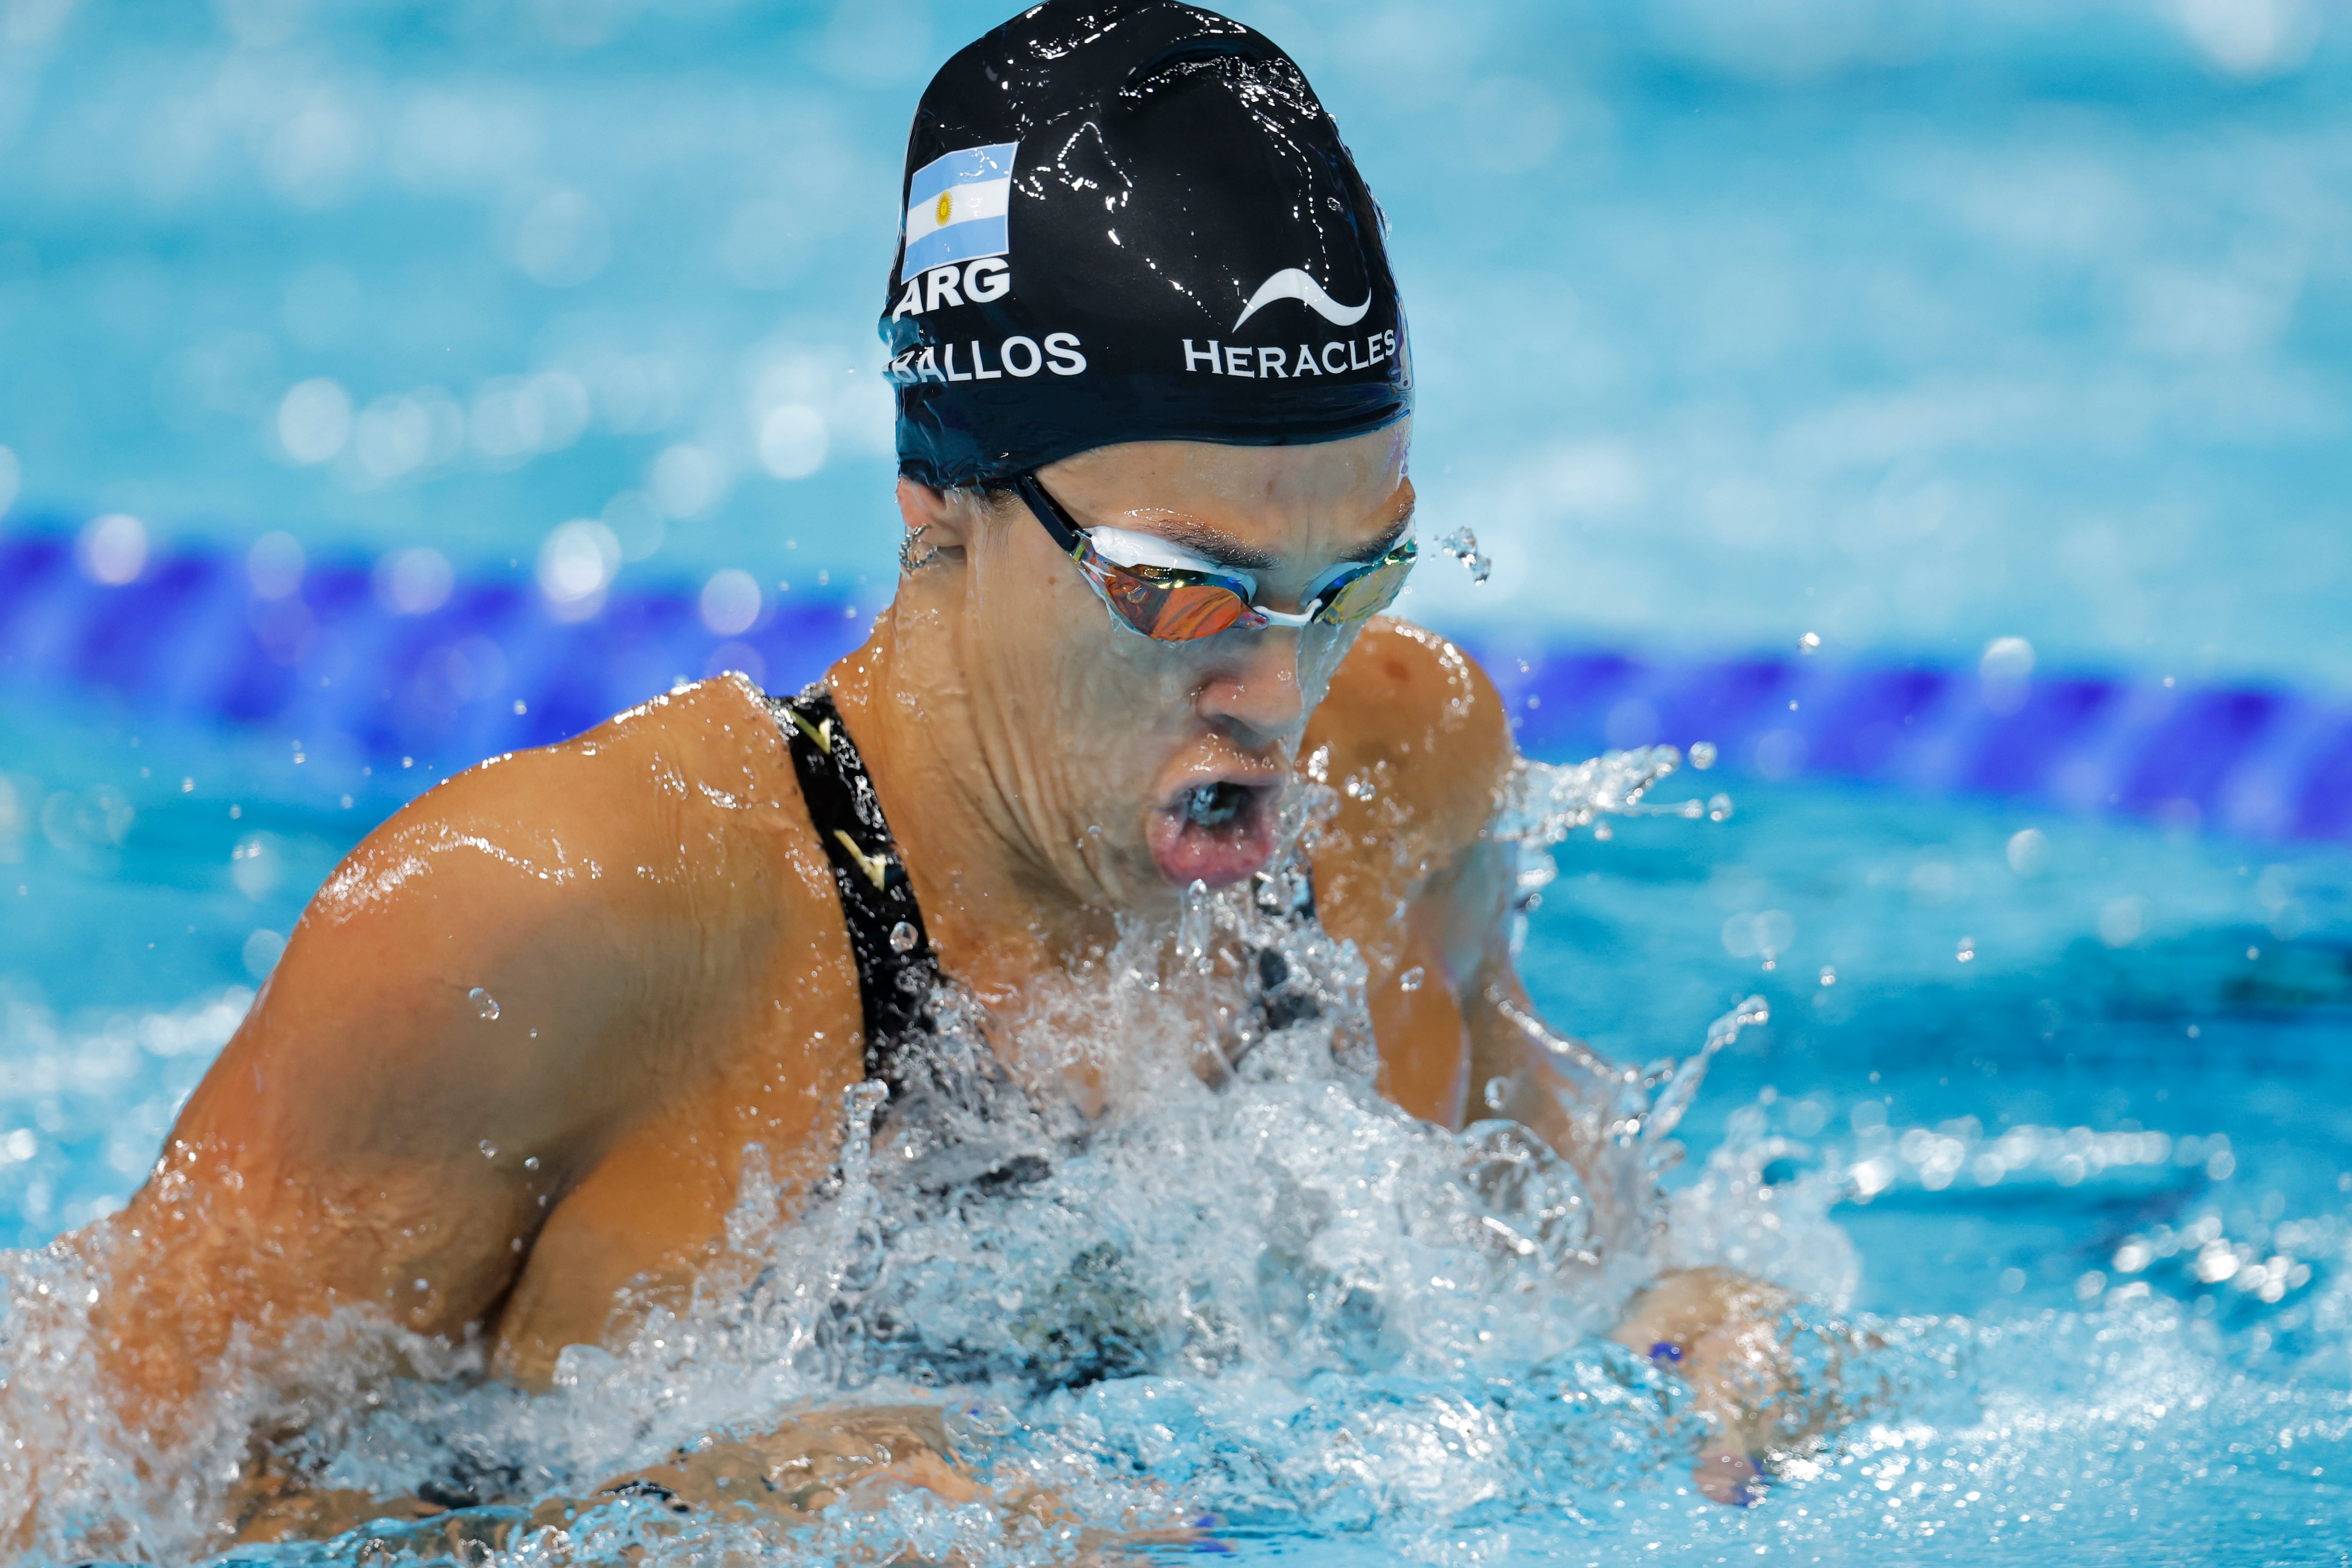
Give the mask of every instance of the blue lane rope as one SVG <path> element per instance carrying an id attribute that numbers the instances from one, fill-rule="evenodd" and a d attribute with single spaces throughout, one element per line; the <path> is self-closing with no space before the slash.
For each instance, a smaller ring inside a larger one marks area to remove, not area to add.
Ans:
<path id="1" fill-rule="evenodd" d="M 1610 652 L 1501 645 L 1479 650 L 1517 717 L 1521 747 L 1535 755 L 1588 754 L 1612 745 L 1712 741 L 1728 766 L 1753 776 L 1861 780 L 1934 794 L 1980 794 L 2045 802 L 2072 814 L 2122 813 L 2170 826 L 2263 839 L 2352 840 L 2352 703 L 2266 686 L 2168 687 L 2161 679 L 2060 673 L 2011 684 L 1987 683 L 1972 668 L 1841 664 L 1817 656 L 1675 662 Z"/>
<path id="2" fill-rule="evenodd" d="M 875 605 L 801 590 L 772 596 L 759 622 L 738 637 L 717 637 L 701 623 L 695 593 L 672 587 L 615 586 L 594 616 L 568 624 L 520 580 L 461 580 L 430 614 L 399 615 L 379 601 L 368 564 L 357 558 L 313 564 L 295 595 L 271 601 L 253 593 L 239 548 L 180 547 L 156 555 L 129 584 L 103 585 L 80 570 L 66 520 L 0 536 L 0 686 L 107 691 L 140 709 L 210 724 L 340 738 L 373 763 L 427 754 L 449 765 L 571 736 L 677 683 L 738 667 L 772 689 L 794 689 L 861 641 Z M 1820 656 L 1675 659 L 1498 638 L 1470 640 L 1509 702 L 1524 750 L 1554 758 L 1654 742 L 1712 742 L 1728 768 L 1751 776 L 1862 780 L 1931 793 L 1990 794 L 2259 838 L 2352 841 L 2352 703 L 2267 686 L 2192 687 L 2086 674 L 2038 675 L 2020 685 L 1988 685 L 1971 668 L 1838 663 Z"/>

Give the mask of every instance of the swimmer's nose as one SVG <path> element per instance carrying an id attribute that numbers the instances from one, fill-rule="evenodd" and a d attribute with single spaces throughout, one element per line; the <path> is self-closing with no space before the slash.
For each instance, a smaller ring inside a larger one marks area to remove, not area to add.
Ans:
<path id="1" fill-rule="evenodd" d="M 1300 631 L 1297 628 L 1269 627 L 1258 632 L 1221 637 L 1218 660 L 1195 697 L 1196 708 L 1202 717 L 1244 731 L 1245 740 L 1263 743 L 1293 732 L 1302 726 L 1307 710 L 1299 670 Z"/>

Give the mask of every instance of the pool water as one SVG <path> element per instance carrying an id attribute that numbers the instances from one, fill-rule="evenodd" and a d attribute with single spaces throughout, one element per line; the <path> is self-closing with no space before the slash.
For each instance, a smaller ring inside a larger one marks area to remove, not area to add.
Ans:
<path id="1" fill-rule="evenodd" d="M 2352 568 L 2336 499 L 2346 491 L 2352 277 L 2339 160 L 2352 44 L 2319 0 L 1985 0 L 1965 6 L 1832 0 L 1618 5 L 1600 0 L 1238 0 L 1227 8 L 1291 49 L 1332 110 L 1385 208 L 1413 331 L 1421 493 L 1440 531 L 1471 522 L 1507 563 L 1481 596 L 1433 584 L 1423 613 L 1622 645 L 1790 648 L 1808 630 L 1836 649 L 1972 660 L 1993 637 L 2024 637 L 2051 666 L 2352 683 L 2340 621 Z M 236 0 L 168 9 L 84 0 L 15 9 L 0 93 L 0 321 L 13 368 L 0 393 L 0 513 L 134 514 L 158 539 L 292 532 L 306 545 L 437 550 L 465 575 L 536 558 L 565 521 L 598 522 L 624 582 L 744 569 L 760 584 L 890 579 L 890 432 L 873 328 L 894 241 L 897 170 L 913 100 L 933 63 L 1001 18 L 1001 0 L 871 0 L 765 5 L 678 0 L 455 6 Z"/>
<path id="2" fill-rule="evenodd" d="M 1433 536 L 1470 524 L 1499 565 L 1483 588 L 1433 557 L 1406 608 L 1485 650 L 1539 754 L 1713 738 L 1723 759 L 1658 791 L 1732 804 L 1697 819 L 1609 818 L 1558 845 L 1521 961 L 1547 1015 L 1620 1062 L 1685 1058 L 1748 996 L 1770 1013 L 1724 1045 L 1676 1137 L 1624 1156 L 1631 1187 L 1664 1169 L 1666 1238 L 1633 1263 L 1727 1262 L 1805 1290 L 1810 1353 L 1839 1357 L 1854 1405 L 1747 1510 L 1698 1498 L 1672 1384 L 1595 1342 L 1611 1282 L 1545 1283 L 1581 1194 L 1542 1171 L 1499 1196 L 1462 1144 L 1386 1114 L 1309 1029 L 1214 1096 L 1177 1069 L 1190 1044 L 1126 992 L 1122 1058 L 1160 1098 L 996 1211 L 949 1226 L 883 1175 L 793 1228 L 748 1194 L 733 1290 L 528 1401 L 470 1376 L 386 1382 L 367 1333 L 313 1363 L 310 1451 L 331 1478 L 391 1491 L 488 1465 L 551 1495 L 797 1404 L 945 1398 L 920 1363 L 952 1364 L 966 1451 L 1108 1532 L 1210 1522 L 1167 1551 L 1336 1563 L 2344 1563 L 2352 1405 L 2352 739 L 2347 489 L 2352 274 L 2341 170 L 2352 43 L 2318 0 L 1971 4 L 1234 0 L 1306 65 L 1391 217 L 1420 386 L 1415 477 Z M 180 6 L 16 0 L 0 18 L 0 1394 L 66 1420 L 83 1389 L 72 1273 L 38 1249 L 121 1204 L 328 870 L 371 826 L 474 755 L 562 733 L 680 675 L 755 668 L 780 687 L 835 653 L 892 581 L 889 428 L 872 334 L 907 115 L 929 63 L 1000 16 L 991 0 Z M 885 1561 L 904 1547 L 983 1562 L 1071 1561 L 1083 1543 L 917 1499 L 783 1539 L 620 1502 L 504 1560 Z M 125 1447 L 85 1432 L 51 1559 L 188 1557 L 186 1495 L 153 1501 Z M 1085 1386 L 1042 1386 L 1040 1345 L 1125 1344 Z M 919 1300 L 923 1344 L 834 1332 Z M 227 1442 L 161 1468 L 196 1488 L 236 1456 Z M 245 1557 L 355 1562 L 364 1539 Z M 1346 1018 L 1344 959 L 1302 959 Z"/>
<path id="3" fill-rule="evenodd" d="M 2352 884 L 2337 854 L 2268 851 L 1972 803 L 1722 776 L 1669 776 L 1653 798 L 1731 793 L 1727 821 L 1612 817 L 1556 847 L 1558 874 L 1530 914 L 1522 964 L 1544 1010 L 1621 1061 L 1685 1056 L 1738 997 L 1760 994 L 1772 1016 L 1722 1048 L 1686 1121 L 1662 1262 L 1728 1262 L 1809 1291 L 1819 1325 L 1865 1331 L 1843 1374 L 1870 1402 L 1788 1468 L 1757 1509 L 1725 1510 L 1691 1490 L 1667 1385 L 1587 1335 L 1606 1324 L 1529 1262 L 1465 1245 L 1444 1217 L 1463 1191 L 1454 1141 L 1400 1123 L 1312 1042 L 1275 1050 L 1223 1095 L 1176 1092 L 1181 1052 L 1147 1007 L 1122 1016 L 1139 1079 L 1162 1092 L 1018 1204 L 945 1224 L 887 1188 L 770 1234 L 754 1195 L 739 1223 L 772 1283 L 759 1310 L 719 1298 L 618 1356 L 574 1355 L 572 1387 L 536 1403 L 471 1384 L 381 1384 L 368 1405 L 361 1356 L 337 1372 L 357 1414 L 314 1438 L 338 1479 L 403 1490 L 459 1452 L 499 1451 L 553 1492 L 793 1403 L 938 1399 L 941 1374 L 998 1474 L 1042 1477 L 1089 1523 L 1191 1524 L 1238 1552 L 1319 1561 L 1603 1562 L 1791 1556 L 1804 1562 L 2336 1562 L 2352 1527 L 2346 1331 L 2352 1326 L 2352 1103 L 2342 1045 L 2352 1013 Z M 0 767 L 38 826 L 16 836 L 0 932 L 14 955 L 0 1057 L 0 1197 L 22 1247 L 114 1207 L 139 1178 L 175 1107 L 232 1027 L 306 893 L 377 813 L 270 784 L 291 770 L 260 747 L 53 710 L 12 726 Z M 1115 1301 L 1163 1289 L 1205 1306 L 1084 1387 L 1054 1387 L 1020 1336 L 1024 1290 L 1101 1329 Z M 891 1246 L 851 1290 L 910 1292 L 937 1350 L 808 1349 L 807 1322 L 773 1280 L 838 1281 L 879 1233 Z M 1063 1547 L 950 1509 L 905 1506 L 801 1540 L 745 1542 L 782 1557 L 950 1542 L 1004 1562 L 1048 1560 Z M 716 1550 L 728 1534 L 615 1508 L 576 1531 L 591 1558 L 645 1536 L 664 1554 Z M 1122 1247 L 1116 1281 L 1070 1291 L 1103 1237 Z M 1152 1174 L 1180 1162 L 1216 1201 L 1171 1197 Z M 20 1328 L 7 1352 L 20 1387 L 42 1376 Z M 19 1291 L 47 1270 L 22 1252 L 10 1266 Z"/>

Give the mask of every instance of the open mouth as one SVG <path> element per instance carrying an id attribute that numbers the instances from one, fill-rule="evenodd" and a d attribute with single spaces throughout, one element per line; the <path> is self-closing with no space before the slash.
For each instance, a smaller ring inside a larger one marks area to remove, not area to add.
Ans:
<path id="1" fill-rule="evenodd" d="M 1237 882 L 1265 868 L 1274 853 L 1274 803 L 1279 793 L 1279 784 L 1223 778 L 1199 781 L 1183 788 L 1154 812 L 1147 832 L 1153 858 L 1164 879 L 1181 887 L 1198 880 L 1213 889 Z"/>

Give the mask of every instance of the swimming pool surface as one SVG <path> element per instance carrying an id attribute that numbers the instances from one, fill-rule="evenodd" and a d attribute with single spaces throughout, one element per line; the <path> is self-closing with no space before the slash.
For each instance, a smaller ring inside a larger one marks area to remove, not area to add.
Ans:
<path id="1" fill-rule="evenodd" d="M 2345 196 L 2347 28 L 2307 0 L 2047 5 L 1323 4 L 1231 5 L 1297 53 L 1341 121 L 1393 223 L 1421 377 L 1415 478 L 1437 531 L 1470 524 L 1501 564 L 1485 588 L 1436 560 L 1405 607 L 1482 650 L 1545 761 L 1661 741 L 1720 749 L 1657 789 L 1723 817 L 1610 819 L 1559 844 L 1521 960 L 1547 1015 L 1623 1062 L 1686 1057 L 1744 996 L 1770 1011 L 1721 1050 L 1679 1136 L 1666 1261 L 1724 1261 L 1803 1289 L 1841 1340 L 1855 1409 L 1746 1510 L 1692 1490 L 1670 1385 L 1611 1350 L 1525 1257 L 1481 1247 L 1460 1145 L 1396 1121 L 1307 1041 L 1228 1089 L 1128 1119 L 1039 1193 L 958 1231 L 874 1191 L 801 1235 L 744 1231 L 775 1274 L 526 1400 L 477 1382 L 322 1381 L 321 1473 L 388 1491 L 491 1460 L 555 1493 L 725 1425 L 805 1404 L 948 1397 L 856 1344 L 792 1338 L 812 1321 L 773 1279 L 923 1303 L 927 1332 L 977 1347 L 952 1394 L 972 1452 L 1108 1531 L 1207 1521 L 1181 1547 L 1305 1563 L 2343 1563 L 2352 1546 L 2352 205 Z M 35 1249 L 121 1205 L 327 871 L 375 823 L 446 773 L 719 668 L 794 682 L 855 639 L 889 583 L 888 440 L 872 338 L 906 115 L 928 63 L 996 17 L 969 4 L 218 6 L 163 14 L 95 0 L 0 14 L 0 1091 L 1 1377 L 71 1403 L 74 1347 L 56 1314 L 72 1279 Z M 876 1561 L 906 1548 L 1011 1563 L 1070 1560 L 1073 1541 L 924 1503 L 754 1541 L 620 1501 L 574 1532 L 580 1559 Z M 1079 1387 L 991 1375 L 1063 1314 L 1129 1327 L 1156 1351 Z M 138 1517 L 103 1443 L 81 1492 L 89 1552 L 172 1557 L 185 1521 Z M 242 1560 L 361 1560 L 362 1538 Z"/>
<path id="2" fill-rule="evenodd" d="M 1658 795 L 1728 784 L 1738 804 L 1728 821 L 1635 820 L 1559 847 L 1559 874 L 1532 917 L 1524 966 L 1545 1009 L 1622 1060 L 1684 1054 L 1738 995 L 1764 995 L 1773 1018 L 1725 1050 L 1682 1133 L 1693 1153 L 1675 1178 L 1680 1247 L 1796 1282 L 1877 1327 L 1893 1393 L 1752 1511 L 1696 1500 L 1648 1417 L 1592 1403 L 1590 1350 L 1523 1363 L 1415 1343 L 1295 1379 L 1247 1364 L 1210 1379 L 1143 1375 L 1009 1405 L 1012 1437 L 1126 1485 L 1156 1476 L 1246 1551 L 1366 1560 L 1618 1562 L 1633 1550 L 1696 1561 L 1765 1552 L 1822 1562 L 2336 1561 L 2347 1530 L 2346 1355 L 2352 929 L 2340 854 L 2239 847 L 1979 802 L 1679 774 Z M 0 1193 L 23 1246 L 113 1208 L 142 1174 L 174 1108 L 233 1025 L 302 900 L 367 819 L 269 781 L 293 770 L 271 751 L 202 734 L 132 733 L 119 721 L 50 713 L 9 727 L 11 787 L 41 800 L 41 829 L 20 839 L 0 930 L 14 958 L 0 1066 Z M 1228 1448 L 1249 1454 L 1248 1473 L 1202 1461 Z"/>

